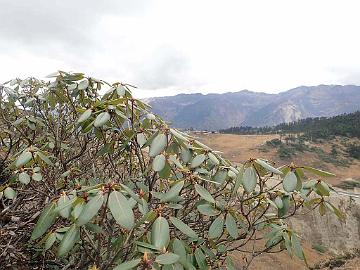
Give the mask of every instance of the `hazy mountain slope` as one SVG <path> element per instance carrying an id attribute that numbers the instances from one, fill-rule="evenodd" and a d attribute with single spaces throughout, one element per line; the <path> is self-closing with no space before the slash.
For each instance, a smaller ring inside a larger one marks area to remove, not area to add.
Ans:
<path id="1" fill-rule="evenodd" d="M 151 98 L 146 101 L 153 107 L 154 112 L 162 116 L 167 120 L 173 123 L 175 127 L 184 128 L 207 129 L 214 130 L 227 127 L 244 125 L 255 126 L 273 125 L 309 117 L 326 116 L 332 116 L 344 113 L 353 112 L 360 109 L 360 86 L 346 85 L 348 86 L 332 85 L 320 85 L 309 87 L 302 86 L 285 92 L 277 94 L 270 94 L 247 91 L 247 90 L 232 93 L 203 95 L 201 94 L 185 94 L 169 97 Z"/>
<path id="2" fill-rule="evenodd" d="M 333 85 L 318 85 L 320 86 L 304 87 L 300 87 L 278 94 L 278 96 L 275 100 L 259 110 L 246 119 L 245 125 L 255 126 L 274 125 L 283 122 L 289 122 L 300 119 L 309 117 L 330 116 L 353 112 L 360 109 L 360 87 L 349 85 L 345 86 Z"/>

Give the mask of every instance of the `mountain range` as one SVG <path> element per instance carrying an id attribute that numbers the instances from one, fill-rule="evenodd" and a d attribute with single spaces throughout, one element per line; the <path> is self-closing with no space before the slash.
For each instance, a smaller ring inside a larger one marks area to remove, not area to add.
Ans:
<path id="1" fill-rule="evenodd" d="M 180 94 L 173 96 L 150 98 L 145 100 L 152 108 L 153 112 L 161 116 L 166 120 L 172 123 L 174 127 L 185 129 L 191 128 L 205 130 L 215 130 L 237 126 L 251 126 L 255 127 L 266 126 L 270 126 L 286 122 L 290 122 L 309 117 L 333 116 L 345 113 L 350 113 L 360 109 L 360 86 L 350 85 L 319 85 L 317 86 L 302 86 L 283 92 L 276 94 L 270 94 L 245 90 L 237 92 L 230 92 L 222 94 Z"/>

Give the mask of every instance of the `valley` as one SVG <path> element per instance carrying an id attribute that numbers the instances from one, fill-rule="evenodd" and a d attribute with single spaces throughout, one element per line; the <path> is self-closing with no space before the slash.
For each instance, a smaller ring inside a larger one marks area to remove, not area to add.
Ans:
<path id="1" fill-rule="evenodd" d="M 333 193 L 332 201 L 343 205 L 343 210 L 347 212 L 347 220 L 346 224 L 341 224 L 332 214 L 326 214 L 325 220 L 322 219 L 317 211 L 308 216 L 302 215 L 296 217 L 291 220 L 292 225 L 300 234 L 303 238 L 304 245 L 304 249 L 309 265 L 313 269 L 354 269 L 359 261 L 358 255 L 353 255 L 353 249 L 357 247 L 355 243 L 359 240 L 360 222 L 360 199 Z M 328 178 L 326 181 L 334 186 L 340 185 L 349 180 L 356 182 L 360 182 L 360 176 L 359 171 L 360 165 L 360 161 L 355 159 L 350 158 L 340 149 L 337 158 L 346 160 L 346 166 L 327 162 L 320 158 L 318 152 L 314 151 L 307 151 L 295 153 L 291 158 L 280 158 L 276 148 L 268 146 L 267 142 L 281 137 L 277 134 L 253 135 L 215 134 L 208 133 L 206 134 L 193 134 L 193 135 L 212 148 L 221 151 L 223 156 L 236 163 L 242 163 L 252 157 L 261 157 L 275 162 L 276 166 L 279 166 L 293 162 L 297 165 L 305 165 L 323 169 L 336 174 L 336 177 Z M 271 264 L 272 268 L 276 270 L 299 269 L 307 269 L 303 262 L 295 258 L 290 258 L 286 252 L 271 254 L 264 254 L 254 259 L 250 269 L 254 270 L 267 269 Z M 325 142 L 312 143 L 311 146 L 322 151 L 323 155 L 327 156 L 331 156 L 332 145 L 337 145 L 339 149 L 344 138 L 338 137 L 333 140 Z M 242 266 L 244 258 L 238 254 L 234 254 L 237 264 Z M 347 192 L 360 192 L 348 186 Z M 353 142 L 359 143 L 359 139 L 347 139 Z M 349 242 L 345 239 L 354 239 L 354 241 Z M 349 252 L 344 255 L 344 250 Z M 334 267 L 338 264 L 338 268 Z"/>

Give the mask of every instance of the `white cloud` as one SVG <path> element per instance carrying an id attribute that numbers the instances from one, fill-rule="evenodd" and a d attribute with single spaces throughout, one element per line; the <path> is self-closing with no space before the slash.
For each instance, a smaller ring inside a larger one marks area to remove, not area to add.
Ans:
<path id="1" fill-rule="evenodd" d="M 147 1 L 93 1 L 1 0 L 0 5 L 0 82 L 18 76 L 34 76 L 41 77 L 57 69 L 80 71 L 111 81 L 119 80 L 138 85 L 142 90 L 135 91 L 141 96 L 170 95 L 182 92 L 225 92 L 245 89 L 268 92 L 277 92 L 301 85 L 313 85 L 325 83 L 360 83 L 357 75 L 360 67 L 360 38 L 357 32 L 360 22 L 358 1 L 306 0 L 290 1 L 286 0 L 220 1 L 202 0 L 192 1 L 188 0 L 178 1 L 169 0 Z"/>

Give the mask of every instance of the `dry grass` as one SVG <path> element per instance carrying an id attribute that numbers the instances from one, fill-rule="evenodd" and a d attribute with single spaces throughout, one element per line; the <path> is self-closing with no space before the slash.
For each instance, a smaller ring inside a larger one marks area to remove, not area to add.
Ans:
<path id="1" fill-rule="evenodd" d="M 280 137 L 276 134 L 270 135 L 243 135 L 221 134 L 203 134 L 199 135 L 195 135 L 204 143 L 214 149 L 222 152 L 223 156 L 236 163 L 242 163 L 252 157 L 262 157 L 273 161 L 279 166 L 293 162 L 300 165 L 306 165 L 329 171 L 335 174 L 336 177 L 328 179 L 328 182 L 334 185 L 339 183 L 344 180 L 349 178 L 356 179 L 360 178 L 359 170 L 360 166 L 360 162 L 352 159 L 350 167 L 343 167 L 321 161 L 315 152 L 307 152 L 299 153 L 290 160 L 281 160 L 278 156 L 275 149 L 270 148 L 268 152 L 261 151 L 261 147 L 265 145 L 266 141 Z M 318 147 L 330 155 L 331 147 L 331 143 L 312 144 L 312 146 Z"/>
<path id="2" fill-rule="evenodd" d="M 360 162 L 352 160 L 352 164 L 348 167 L 341 167 L 326 163 L 318 158 L 317 154 L 313 152 L 306 152 L 297 154 L 292 160 L 282 160 L 277 156 L 276 149 L 271 149 L 267 152 L 260 151 L 261 147 L 265 145 L 266 141 L 280 137 L 277 135 L 242 135 L 220 134 L 199 134 L 195 135 L 204 143 L 216 150 L 221 151 L 223 156 L 236 163 L 241 163 L 252 157 L 262 157 L 274 161 L 278 166 L 289 163 L 292 161 L 296 164 L 307 165 L 312 166 L 330 171 L 336 174 L 337 176 L 326 181 L 334 185 L 345 179 L 350 178 L 356 179 L 360 177 L 359 172 Z M 286 252 L 272 254 L 265 254 L 261 255 L 254 260 L 250 267 L 251 270 L 272 269 L 277 270 L 300 269 L 308 269 L 303 262 L 295 258 L 290 258 Z M 321 254 L 310 247 L 310 245 L 305 243 L 304 249 L 309 265 L 313 266 L 323 261 L 328 260 L 331 256 L 328 254 Z M 312 146 L 319 147 L 325 152 L 330 154 L 331 148 L 331 143 L 313 144 Z M 235 253 L 234 258 L 238 269 L 242 269 L 240 265 L 244 265 L 243 256 Z M 351 262 L 347 262 L 347 269 L 360 269 Z"/>

